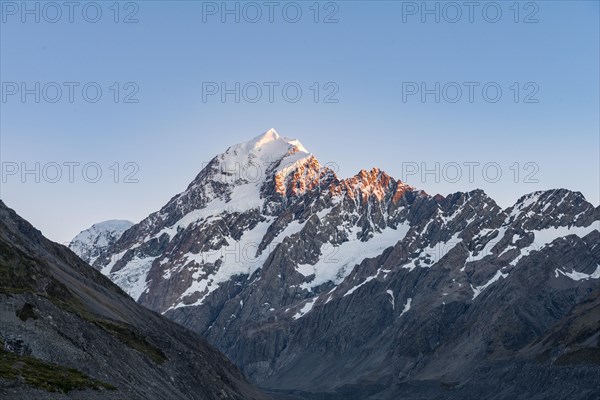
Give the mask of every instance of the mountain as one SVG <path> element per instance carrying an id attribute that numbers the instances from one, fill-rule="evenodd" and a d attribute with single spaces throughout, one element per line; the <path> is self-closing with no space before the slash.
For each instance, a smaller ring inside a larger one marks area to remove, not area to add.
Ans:
<path id="1" fill-rule="evenodd" d="M 68 247 L 76 254 L 91 265 L 98 257 L 106 251 L 107 247 L 111 245 L 128 229 L 135 224 L 126 220 L 110 220 L 95 224 L 91 227 L 79 233 L 70 243 Z"/>
<path id="2" fill-rule="evenodd" d="M 156 212 L 129 229 L 93 263 L 137 301 L 207 338 L 259 385 L 288 398 L 321 399 L 457 398 L 501 399 L 590 398 L 597 394 L 599 333 L 597 299 L 600 274 L 600 209 L 587 202 L 581 193 L 560 189 L 537 192 L 523 196 L 511 207 L 504 210 L 481 190 L 435 197 L 395 179 L 375 167 L 343 180 L 323 165 L 296 140 L 284 138 L 272 129 L 257 138 L 234 146 L 212 159 L 187 188 Z"/>
<path id="3" fill-rule="evenodd" d="M 225 357 L 192 332 L 139 305 L 109 280 L 84 262 L 67 248 L 47 240 L 43 235 L 0 201 L 0 369 L 0 399 L 265 399 Z"/>

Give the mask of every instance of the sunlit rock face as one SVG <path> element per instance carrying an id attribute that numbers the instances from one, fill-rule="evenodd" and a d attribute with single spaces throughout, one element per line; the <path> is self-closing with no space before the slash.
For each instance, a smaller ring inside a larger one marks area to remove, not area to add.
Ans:
<path id="1" fill-rule="evenodd" d="M 543 387 L 545 377 L 563 373 L 579 375 L 584 394 L 598 371 L 575 356 L 576 366 L 557 368 L 569 354 L 597 346 L 598 328 L 588 319 L 581 323 L 591 328 L 578 343 L 561 342 L 554 335 L 543 344 L 538 341 L 569 318 L 577 321 L 600 284 L 600 212 L 579 193 L 561 189 L 528 194 L 504 210 L 482 191 L 431 196 L 373 167 L 345 180 L 317 161 L 297 140 L 286 139 L 271 129 L 259 137 L 231 147 L 210 161 L 184 192 L 175 196 L 161 209 L 132 227 L 102 253 L 93 264 L 142 304 L 205 336 L 263 387 L 319 393 L 344 393 L 345 387 L 357 387 L 362 398 L 410 393 L 422 395 L 428 390 L 413 382 L 431 380 L 443 390 L 456 387 L 458 398 L 483 397 L 485 383 L 477 387 L 477 379 L 492 383 L 506 370 L 527 388 L 539 387 L 540 396 L 568 396 L 568 384 Z"/>

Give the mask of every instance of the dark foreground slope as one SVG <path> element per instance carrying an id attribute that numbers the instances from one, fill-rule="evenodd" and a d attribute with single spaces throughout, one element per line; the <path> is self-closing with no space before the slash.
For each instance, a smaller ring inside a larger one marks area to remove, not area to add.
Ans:
<path id="1" fill-rule="evenodd" d="M 136 303 L 107 278 L 86 264 L 67 248 L 47 240 L 43 235 L 0 201 L 0 399 L 55 399 L 64 398 L 87 399 L 259 399 L 266 398 L 248 383 L 235 366 L 198 336 Z"/>

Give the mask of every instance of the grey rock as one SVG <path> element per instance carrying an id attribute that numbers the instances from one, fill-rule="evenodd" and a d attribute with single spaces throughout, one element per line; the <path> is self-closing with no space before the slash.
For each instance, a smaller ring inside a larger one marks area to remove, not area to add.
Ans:
<path id="1" fill-rule="evenodd" d="M 0 331 L 0 358 L 3 372 L 12 369 L 20 370 L 19 364 L 29 362 L 24 358 L 12 363 L 8 357 L 33 357 L 39 362 L 75 369 L 88 377 L 114 387 L 114 390 L 105 388 L 50 392 L 45 391 L 26 380 L 0 375 L 0 398 L 13 399 L 200 399 L 263 399 L 267 397 L 248 383 L 239 370 L 224 356 L 198 336 L 161 316 L 139 305 L 109 280 L 84 262 L 67 248 L 50 241 L 0 201 Z"/>
<path id="2" fill-rule="evenodd" d="M 580 193 L 562 189 L 530 193 L 505 210 L 480 190 L 434 197 L 397 180 L 376 168 L 342 180 L 294 141 L 282 138 L 270 131 L 252 141 L 234 146 L 212 160 L 184 192 L 128 231 L 99 257 L 95 264 L 141 303 L 203 336 L 232 359 L 253 381 L 282 397 L 314 399 L 465 398 L 491 399 L 534 398 L 591 398 L 597 391 L 598 326 L 593 318 L 582 318 L 574 310 L 597 297 L 600 274 L 600 209 L 588 203 Z M 567 317 L 590 337 L 570 344 L 554 338 L 542 346 L 539 341 L 564 324 Z M 232 159 L 243 167 L 262 165 L 263 174 L 258 182 L 230 172 Z"/>

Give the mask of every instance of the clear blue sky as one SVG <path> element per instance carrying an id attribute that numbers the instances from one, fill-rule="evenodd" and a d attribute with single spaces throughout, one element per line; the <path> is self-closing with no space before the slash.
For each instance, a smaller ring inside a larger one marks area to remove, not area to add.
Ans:
<path id="1" fill-rule="evenodd" d="M 303 16 L 294 24 L 295 8 L 282 1 L 274 10 L 272 24 L 265 2 L 256 2 L 262 9 L 262 17 L 254 24 L 255 10 L 240 5 L 240 23 L 230 14 L 222 23 L 218 2 L 160 1 L 121 2 L 117 24 L 111 2 L 99 2 L 103 14 L 97 24 L 85 21 L 82 9 L 87 2 L 78 3 L 70 23 L 67 8 L 54 24 L 56 9 L 40 9 L 40 23 L 20 9 L 22 3 L 2 1 L 1 46 L 1 155 L 4 171 L 0 198 L 53 239 L 63 243 L 91 224 L 108 219 L 129 219 L 136 222 L 157 209 L 188 184 L 206 162 L 232 144 L 249 139 L 274 126 L 283 136 L 296 137 L 323 163 L 335 163 L 342 178 L 376 166 L 401 179 L 413 166 L 460 165 L 464 176 L 456 182 L 417 175 L 406 176 L 406 181 L 435 195 L 481 188 L 506 207 L 521 195 L 536 190 L 563 187 L 582 192 L 596 206 L 599 201 L 599 3 L 595 1 L 545 1 L 519 4 L 516 24 L 513 2 L 500 2 L 502 16 L 493 24 L 495 8 L 475 8 L 472 22 L 462 1 L 462 16 L 454 24 L 455 10 L 440 4 L 440 23 L 430 14 L 421 22 L 421 2 L 359 1 L 321 2 L 316 24 L 313 2 L 299 2 Z M 261 99 L 254 103 L 228 95 L 224 104 L 218 95 L 203 98 L 203 82 L 249 83 L 279 82 L 270 103 L 266 88 Z M 407 82 L 425 83 L 430 88 L 450 82 L 478 82 L 471 104 L 466 87 L 456 104 L 446 100 L 456 97 L 452 83 L 437 104 L 432 93 L 422 102 L 419 94 L 407 97 Z M 55 82 L 63 86 L 62 98 L 55 103 L 47 101 L 55 96 L 52 84 L 37 104 L 33 95 L 10 94 L 24 81 L 29 89 Z M 37 184 L 34 175 L 7 175 L 11 167 L 25 165 L 33 169 L 36 162 L 48 168 Z M 81 177 L 81 165 L 91 162 L 99 164 L 104 174 L 98 183 L 88 183 Z M 280 87 L 294 81 L 304 90 L 300 102 L 285 102 Z M 81 87 L 95 81 L 104 92 L 97 104 L 83 100 Z M 502 178 L 495 183 L 484 180 L 480 166 L 494 162 L 502 168 Z M 481 87 L 490 81 L 502 89 L 502 98 L 496 103 L 484 100 Z M 136 162 L 138 183 L 123 183 L 126 162 Z M 60 164 L 63 176 L 57 183 L 48 182 L 54 175 L 53 162 Z M 80 162 L 71 184 L 65 162 Z M 64 82 L 78 82 L 71 104 Z M 325 96 L 337 87 L 336 103 L 324 103 Z M 312 83 L 320 83 L 319 102 L 313 102 Z M 469 183 L 467 162 L 479 162 Z M 119 102 L 114 103 L 112 83 L 119 82 Z M 120 163 L 119 183 L 114 183 L 113 163 Z M 122 102 L 137 86 L 136 103 Z M 526 175 L 532 172 L 539 183 L 524 182 Z M 93 21 L 95 9 L 87 7 L 85 17 Z M 537 103 L 523 102 L 534 90 Z M 514 183 L 514 162 L 522 172 Z M 138 23 L 121 22 L 131 13 Z M 518 102 L 514 103 L 515 82 L 519 82 Z M 338 23 L 323 23 L 325 18 L 337 19 Z M 454 177 L 452 166 L 446 176 Z"/>

